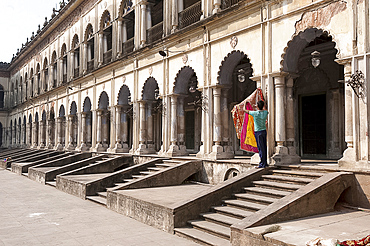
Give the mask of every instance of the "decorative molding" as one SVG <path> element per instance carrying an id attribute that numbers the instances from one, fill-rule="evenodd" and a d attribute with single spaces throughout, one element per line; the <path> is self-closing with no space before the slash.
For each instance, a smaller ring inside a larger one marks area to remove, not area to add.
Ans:
<path id="1" fill-rule="evenodd" d="M 151 76 L 153 72 L 153 67 L 151 65 L 149 68 L 149 75 Z"/>
<path id="2" fill-rule="evenodd" d="M 184 64 L 185 65 L 188 61 L 188 56 L 189 55 L 185 54 L 182 56 L 182 60 Z"/>
<path id="3" fill-rule="evenodd" d="M 232 36 L 234 37 L 231 37 L 230 44 L 233 49 L 235 49 L 236 45 L 237 47 L 238 42 L 238 38 L 236 36 Z"/>

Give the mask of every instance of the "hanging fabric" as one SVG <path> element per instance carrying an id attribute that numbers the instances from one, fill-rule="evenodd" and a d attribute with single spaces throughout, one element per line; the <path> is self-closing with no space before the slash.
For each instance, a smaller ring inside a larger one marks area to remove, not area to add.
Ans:
<path id="1" fill-rule="evenodd" d="M 252 116 L 244 112 L 243 107 L 247 110 L 257 110 L 257 103 L 260 99 L 264 101 L 262 91 L 259 87 L 253 93 L 240 103 L 234 106 L 231 112 L 233 118 L 234 124 L 238 139 L 240 139 L 240 145 L 241 149 L 250 152 L 258 153 L 257 143 L 254 134 L 254 121 Z"/>

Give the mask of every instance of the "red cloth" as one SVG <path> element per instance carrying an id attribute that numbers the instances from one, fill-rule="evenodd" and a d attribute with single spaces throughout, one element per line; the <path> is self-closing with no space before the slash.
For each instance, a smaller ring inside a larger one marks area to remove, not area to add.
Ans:
<path id="1" fill-rule="evenodd" d="M 339 245 L 344 246 L 370 246 L 370 235 L 368 235 L 368 236 L 360 240 L 347 240 L 339 243 Z"/>
<path id="2" fill-rule="evenodd" d="M 261 88 L 257 88 L 253 93 L 240 103 L 234 106 L 231 112 L 233 118 L 234 124 L 238 139 L 240 139 L 240 143 L 241 149 L 246 151 L 258 153 L 258 149 L 256 145 L 254 146 L 247 143 L 255 142 L 254 136 L 254 127 L 251 127 L 253 123 L 253 117 L 250 116 L 243 111 L 243 108 L 250 110 L 257 110 L 256 105 L 259 100 L 264 100 Z M 251 139 L 246 140 L 247 136 Z M 250 122 L 249 127 L 247 126 Z"/>

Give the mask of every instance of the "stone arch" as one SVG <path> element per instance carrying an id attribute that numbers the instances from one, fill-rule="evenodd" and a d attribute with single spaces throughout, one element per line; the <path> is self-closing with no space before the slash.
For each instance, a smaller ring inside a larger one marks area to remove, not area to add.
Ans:
<path id="1" fill-rule="evenodd" d="M 104 90 L 100 95 L 99 97 L 98 106 L 99 109 L 108 109 L 109 103 L 109 99 L 108 95 Z"/>
<path id="2" fill-rule="evenodd" d="M 46 69 L 48 65 L 48 61 L 47 57 L 45 57 L 43 63 L 43 69 Z"/>
<path id="3" fill-rule="evenodd" d="M 122 85 L 119 92 L 117 100 L 117 105 L 127 105 L 131 102 L 130 101 L 131 96 L 130 91 L 127 85 Z"/>
<path id="4" fill-rule="evenodd" d="M 55 50 L 54 50 L 51 57 L 51 63 L 53 63 L 57 61 L 57 54 Z"/>
<path id="5" fill-rule="evenodd" d="M 3 87 L 0 83 L 0 108 L 4 108 L 4 94 L 5 92 Z"/>
<path id="6" fill-rule="evenodd" d="M 18 139 L 16 141 L 17 144 L 21 144 L 21 140 L 22 136 L 21 132 L 22 130 L 21 131 L 22 123 L 21 116 L 19 116 L 18 121 L 18 130 L 17 128 L 18 135 L 17 133 Z"/>
<path id="7" fill-rule="evenodd" d="M 76 33 L 73 37 L 71 45 L 72 49 L 78 48 L 79 44 L 79 38 L 77 34 Z"/>
<path id="8" fill-rule="evenodd" d="M 301 52 L 313 41 L 321 36 L 326 36 L 332 39 L 335 44 L 335 48 L 337 52 L 337 56 L 339 54 L 339 50 L 337 46 L 337 42 L 335 42 L 335 38 L 327 31 L 313 27 L 314 28 L 307 28 L 306 30 L 302 31 L 297 34 L 293 35 L 292 39 L 288 42 L 286 47 L 285 47 L 283 52 L 282 57 L 280 64 L 280 69 L 282 72 L 293 73 L 298 73 L 298 62 Z"/>
<path id="9" fill-rule="evenodd" d="M 121 2 L 119 8 L 119 16 L 122 16 L 131 11 L 132 9 L 133 4 L 131 0 L 124 0 L 122 1 Z"/>
<path id="10" fill-rule="evenodd" d="M 224 85 L 231 85 L 232 83 L 232 78 L 233 72 L 237 65 L 244 59 L 247 61 L 245 62 L 251 64 L 248 68 L 249 77 L 253 76 L 253 70 L 252 65 L 250 61 L 250 58 L 243 52 L 238 50 L 238 51 L 234 50 L 227 55 L 221 63 L 218 74 L 217 80 L 217 84 Z"/>
<path id="11" fill-rule="evenodd" d="M 37 111 L 35 114 L 35 122 L 38 122 L 39 120 L 39 115 Z"/>
<path id="12" fill-rule="evenodd" d="M 155 91 L 158 90 L 159 90 L 158 84 L 154 77 L 149 77 L 144 84 L 142 92 L 142 99 L 145 100 L 152 100 L 152 101 L 156 100 L 155 95 Z"/>
<path id="13" fill-rule="evenodd" d="M 64 117 L 65 115 L 65 109 L 64 105 L 61 105 L 59 109 L 59 117 Z"/>
<path id="14" fill-rule="evenodd" d="M 42 121 L 46 121 L 47 119 L 47 114 L 45 110 L 43 110 L 42 113 Z"/>
<path id="15" fill-rule="evenodd" d="M 67 48 L 65 43 L 64 42 L 61 48 L 61 52 L 60 56 L 62 57 L 66 55 L 67 53 Z"/>
<path id="16" fill-rule="evenodd" d="M 32 123 L 32 114 L 30 113 L 28 118 L 28 120 L 29 118 L 28 123 Z"/>
<path id="17" fill-rule="evenodd" d="M 70 109 L 70 115 L 76 115 L 77 113 L 77 105 L 75 101 L 74 100 L 71 104 Z"/>
<path id="18" fill-rule="evenodd" d="M 86 28 L 85 30 L 84 39 L 86 41 L 90 39 L 92 36 L 93 38 L 94 33 L 93 31 L 93 27 L 91 23 L 89 23 Z"/>
<path id="19" fill-rule="evenodd" d="M 22 140 L 23 144 L 26 144 L 27 140 L 26 141 L 27 137 L 27 129 L 26 131 L 27 127 L 27 122 L 26 115 L 24 115 L 23 118 L 23 132 L 24 130 L 23 134 L 23 138 Z"/>
<path id="20" fill-rule="evenodd" d="M 111 25 L 112 24 L 111 21 L 111 15 L 109 11 L 107 10 L 105 10 L 102 15 L 99 24 L 100 22 L 99 26 L 101 31 L 105 28 Z"/>
<path id="21" fill-rule="evenodd" d="M 181 68 L 179 72 L 177 73 L 174 84 L 173 88 L 173 92 L 176 94 L 184 94 L 184 95 L 188 94 L 190 83 L 195 83 L 196 88 L 197 87 L 198 81 L 197 82 L 197 77 L 195 72 L 190 66 L 186 66 L 182 68 Z"/>
<path id="22" fill-rule="evenodd" d="M 82 110 L 83 112 L 87 112 L 91 111 L 91 101 L 89 97 L 86 97 L 83 104 L 83 108 Z"/>

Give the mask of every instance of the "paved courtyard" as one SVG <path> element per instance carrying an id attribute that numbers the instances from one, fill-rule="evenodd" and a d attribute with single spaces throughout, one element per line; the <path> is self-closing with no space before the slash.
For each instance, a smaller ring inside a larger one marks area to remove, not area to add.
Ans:
<path id="1" fill-rule="evenodd" d="M 50 186 L 45 186 L 3 169 L 0 170 L 0 246 L 5 245 L 66 245 L 70 246 L 79 245 L 123 245 L 127 246 L 132 245 L 146 245 L 157 246 L 161 245 L 165 246 L 174 245 L 179 246 L 198 245 L 185 239 L 167 233 L 141 223 L 137 221 L 114 212 L 104 207 L 89 201 L 78 198 L 60 191 Z"/>

